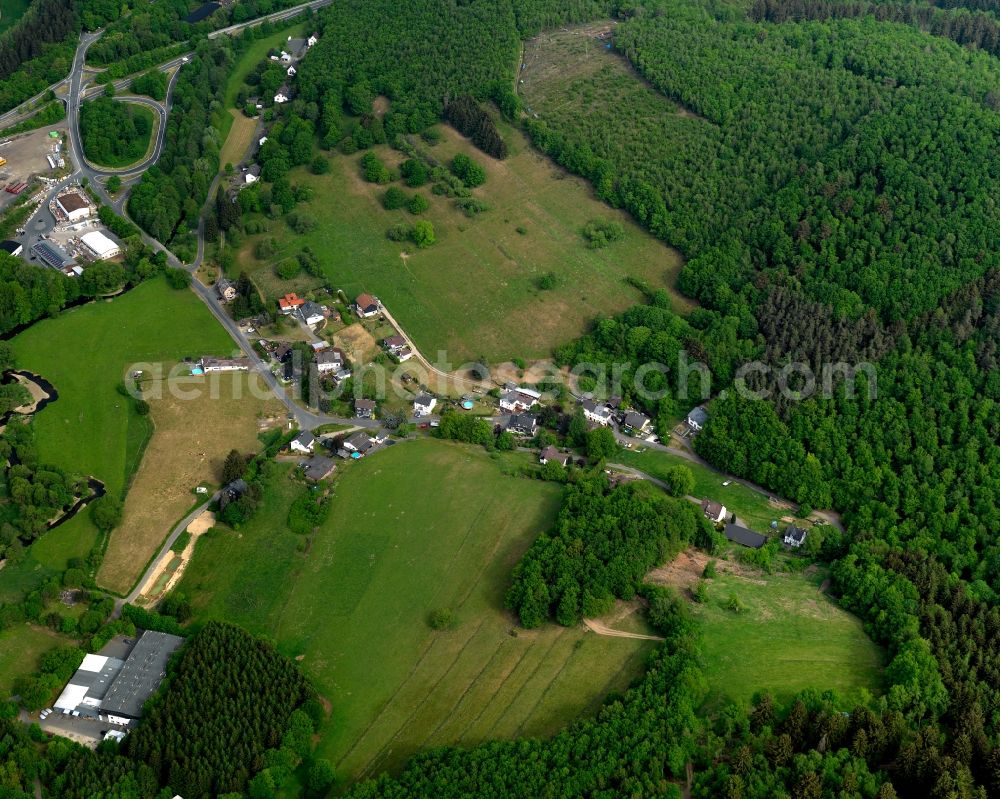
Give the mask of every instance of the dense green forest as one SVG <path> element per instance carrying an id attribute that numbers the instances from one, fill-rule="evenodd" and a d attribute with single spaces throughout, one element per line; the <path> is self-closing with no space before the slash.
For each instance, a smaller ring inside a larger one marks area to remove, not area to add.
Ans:
<path id="1" fill-rule="evenodd" d="M 82 104 L 79 115 L 80 132 L 86 158 L 93 163 L 113 167 L 127 166 L 141 160 L 146 154 L 153 129 L 153 113 L 149 108 L 133 103 L 118 102 L 108 97 L 101 97 Z"/>

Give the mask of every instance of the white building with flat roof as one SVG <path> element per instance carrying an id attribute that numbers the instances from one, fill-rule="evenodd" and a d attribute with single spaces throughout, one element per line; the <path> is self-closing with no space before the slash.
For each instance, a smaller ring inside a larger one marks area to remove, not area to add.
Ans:
<path id="1" fill-rule="evenodd" d="M 121 253 L 121 246 L 103 233 L 95 230 L 87 233 L 81 236 L 81 240 L 86 247 L 99 259 L 107 259 L 115 257 Z"/>

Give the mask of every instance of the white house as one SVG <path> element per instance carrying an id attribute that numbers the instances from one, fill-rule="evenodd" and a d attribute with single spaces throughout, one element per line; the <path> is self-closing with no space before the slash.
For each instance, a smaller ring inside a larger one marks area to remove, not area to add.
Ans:
<path id="1" fill-rule="evenodd" d="M 695 432 L 701 431 L 708 420 L 708 413 L 704 406 L 698 406 L 690 411 L 686 418 L 686 422 L 690 429 Z"/>
<path id="2" fill-rule="evenodd" d="M 625 416 L 623 420 L 624 427 L 631 431 L 636 436 L 644 436 L 650 433 L 652 428 L 652 421 L 645 415 L 635 411 L 630 411 Z"/>
<path id="3" fill-rule="evenodd" d="M 804 543 L 806 536 L 806 530 L 789 524 L 784 533 L 783 542 L 787 545 L 796 548 L 800 547 Z"/>
<path id="4" fill-rule="evenodd" d="M 519 413 L 530 409 L 538 405 L 541 394 L 539 392 L 514 386 L 515 387 L 508 387 L 500 396 L 500 410 L 509 413 Z"/>
<path id="5" fill-rule="evenodd" d="M 282 51 L 280 55 L 280 61 L 284 63 L 290 63 L 292 60 L 292 55 L 285 51 Z"/>
<path id="6" fill-rule="evenodd" d="M 713 524 L 717 524 L 723 521 L 727 514 L 727 510 L 725 506 L 717 502 L 705 499 L 700 505 L 706 518 L 710 520 Z"/>
<path id="7" fill-rule="evenodd" d="M 259 146 L 263 146 L 268 140 L 268 136 L 264 136 L 259 139 L 258 144 Z"/>
<path id="8" fill-rule="evenodd" d="M 287 76 L 292 77 L 294 77 L 297 73 L 297 69 L 293 66 L 289 66 L 286 72 Z"/>
<path id="9" fill-rule="evenodd" d="M 290 98 L 288 93 L 289 89 L 286 87 L 282 87 L 274 97 L 275 104 L 283 104 L 289 101 Z"/>
<path id="10" fill-rule="evenodd" d="M 336 348 L 319 351 L 315 357 L 315 361 L 319 375 L 340 371 L 344 365 L 344 357 L 342 351 Z"/>
<path id="11" fill-rule="evenodd" d="M 307 41 L 307 47 L 312 47 L 318 42 L 318 38 L 316 34 L 311 34 Z"/>
<path id="12" fill-rule="evenodd" d="M 583 400 L 582 405 L 585 418 L 589 421 L 606 427 L 612 421 L 612 412 L 606 405 L 597 403 L 591 400 Z"/>
<path id="13" fill-rule="evenodd" d="M 415 416 L 419 417 L 431 414 L 436 406 L 437 402 L 436 398 L 427 394 L 422 394 L 415 398 L 413 405 Z"/>
<path id="14" fill-rule="evenodd" d="M 294 452 L 305 454 L 311 454 L 314 449 L 316 440 L 313 434 L 308 431 L 304 431 L 290 442 L 290 450 Z"/>
<path id="15" fill-rule="evenodd" d="M 368 318 L 377 315 L 381 310 L 381 304 L 377 297 L 364 293 L 357 297 L 354 305 L 356 313 L 363 318 Z"/>

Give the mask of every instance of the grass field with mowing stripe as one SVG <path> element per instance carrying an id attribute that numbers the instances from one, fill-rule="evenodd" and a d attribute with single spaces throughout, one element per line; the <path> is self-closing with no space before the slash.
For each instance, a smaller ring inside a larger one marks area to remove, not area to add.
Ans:
<path id="1" fill-rule="evenodd" d="M 242 269 L 250 269 L 268 296 L 281 296 L 290 286 L 274 275 L 273 264 L 309 245 L 318 256 L 331 284 L 352 297 L 364 291 L 378 295 L 423 352 L 432 358 L 442 349 L 454 365 L 483 356 L 492 364 L 515 357 L 546 357 L 557 346 L 583 333 L 597 316 L 618 313 L 643 300 L 642 294 L 626 280 L 633 277 L 656 289 L 672 287 L 683 262 L 679 254 L 640 229 L 624 212 L 616 211 L 595 198 L 591 189 L 535 150 L 518 130 L 500 125 L 512 154 L 501 162 L 484 155 L 448 126 L 441 126 L 442 142 L 426 151 L 436 160 L 444 164 L 461 151 L 485 167 L 488 180 L 472 193 L 490 208 L 470 220 L 451 199 L 431 194 L 429 184 L 419 189 L 431 207 L 420 217 L 433 223 L 437 242 L 424 250 L 386 238 L 387 228 L 418 219 L 405 210 L 385 211 L 380 202 L 386 187 L 364 182 L 360 176 L 359 155 L 332 155 L 329 175 L 315 176 L 302 169 L 294 170 L 291 182 L 313 188 L 315 198 L 296 209 L 315 217 L 317 228 L 304 235 L 294 235 L 283 221 L 268 222 L 269 232 L 247 238 L 238 260 Z M 626 238 L 603 249 L 589 249 L 581 230 L 594 219 L 621 221 Z M 280 251 L 264 261 L 254 260 L 255 246 L 260 237 L 276 237 Z M 385 147 L 373 149 L 388 164 L 398 164 L 402 155 Z M 555 286 L 544 290 L 539 282 L 551 273 Z M 691 304 L 672 292 L 676 306 L 685 310 Z"/>
<path id="2" fill-rule="evenodd" d="M 322 732 L 317 754 L 331 760 L 345 781 L 397 768 L 418 749 L 443 744 L 469 744 L 500 737 L 548 734 L 596 708 L 608 691 L 621 689 L 641 671 L 652 643 L 608 637 L 552 625 L 531 632 L 520 629 L 501 605 L 512 569 L 536 535 L 551 524 L 559 503 L 558 486 L 505 475 L 499 464 L 481 450 L 432 440 L 400 443 L 355 464 L 340 465 L 329 519 L 302 553 L 299 537 L 283 529 L 288 505 L 301 488 L 288 480 L 288 467 L 278 467 L 260 516 L 237 533 L 216 531 L 202 538 L 178 589 L 191 598 L 198 620 L 223 617 L 276 640 L 281 651 L 296 659 L 333 706 L 330 719 Z M 458 625 L 447 631 L 433 631 L 426 622 L 429 612 L 446 607 L 454 610 Z"/>

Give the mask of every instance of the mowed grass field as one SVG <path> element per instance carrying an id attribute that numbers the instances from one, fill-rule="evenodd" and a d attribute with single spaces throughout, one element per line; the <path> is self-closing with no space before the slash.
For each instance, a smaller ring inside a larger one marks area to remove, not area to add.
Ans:
<path id="1" fill-rule="evenodd" d="M 2 33 L 11 27 L 21 18 L 28 8 L 30 4 L 30 0 L 0 0 L 0 33 Z"/>
<path id="2" fill-rule="evenodd" d="M 130 590 L 177 521 L 195 504 L 204 500 L 192 491 L 200 483 L 219 484 L 222 478 L 222 465 L 230 449 L 250 454 L 260 449 L 259 436 L 261 422 L 269 418 L 284 420 L 283 406 L 275 399 L 263 400 L 251 393 L 249 383 L 257 377 L 242 373 L 207 375 L 183 380 L 184 392 L 198 392 L 198 397 L 174 396 L 166 382 L 143 386 L 146 393 L 160 397 L 150 399 L 151 415 L 155 430 L 126 497 L 121 525 L 112 532 L 104 559 L 97 576 L 98 585 L 122 594 Z"/>
<path id="3" fill-rule="evenodd" d="M 132 402 L 116 390 L 136 363 L 149 370 L 156 364 L 172 364 L 186 356 L 225 355 L 234 349 L 231 340 L 192 292 L 171 290 L 162 277 L 144 283 L 121 297 L 72 309 L 52 319 L 40 321 L 13 339 L 18 366 L 46 377 L 59 392 L 59 398 L 35 416 L 33 423 L 41 459 L 75 473 L 94 476 L 104 482 L 109 492 L 120 495 L 134 470 L 149 433 L 147 423 L 134 412 Z M 65 553 L 86 554 L 97 536 L 87 514 L 83 514 L 44 537 L 32 547 L 50 568 L 65 568 Z M 193 428 L 199 421 L 193 413 L 190 420 Z"/>
<path id="4" fill-rule="evenodd" d="M 437 243 L 423 250 L 387 239 L 386 230 L 393 225 L 417 220 L 405 210 L 385 211 L 380 202 L 386 187 L 362 181 L 359 164 L 361 154 L 331 156 L 331 173 L 318 177 L 297 169 L 291 181 L 314 188 L 314 198 L 299 209 L 315 217 L 319 225 L 307 235 L 294 235 L 284 222 L 272 222 L 265 236 L 278 238 L 280 252 L 261 263 L 252 256 L 259 236 L 248 237 L 239 259 L 243 269 L 249 266 L 268 295 L 281 296 L 288 286 L 274 275 L 273 264 L 309 245 L 318 256 L 332 285 L 352 297 L 364 291 L 377 294 L 424 353 L 434 358 L 441 349 L 455 365 L 483 356 L 490 361 L 549 356 L 555 347 L 582 334 L 597 316 L 624 311 L 644 298 L 626 279 L 632 277 L 656 288 L 671 287 L 683 263 L 680 255 L 639 228 L 627 215 L 596 200 L 590 187 L 535 150 L 518 130 L 501 125 L 511 156 L 500 162 L 480 152 L 448 126 L 442 126 L 443 142 L 427 150 L 436 161 L 447 162 L 460 151 L 485 166 L 488 180 L 473 193 L 491 208 L 472 220 L 454 206 L 454 200 L 431 194 L 429 185 L 419 189 L 431 206 L 422 216 L 434 225 Z M 581 232 L 588 220 L 619 220 L 626 229 L 625 239 L 598 250 L 588 249 Z M 402 154 L 381 146 L 374 151 L 389 164 L 399 163 Z M 542 290 L 538 282 L 551 272 L 556 278 L 555 289 Z M 678 307 L 689 307 L 680 295 L 674 294 Z"/>
<path id="5" fill-rule="evenodd" d="M 821 589 L 823 573 L 762 573 L 719 560 L 716 577 L 707 581 L 707 603 L 689 605 L 702 630 L 703 671 L 710 685 L 709 707 L 718 705 L 725 700 L 749 700 L 755 692 L 765 689 L 784 701 L 800 690 L 820 686 L 834 690 L 847 699 L 855 698 L 862 689 L 878 694 L 882 685 L 883 652 L 865 633 L 860 620 L 842 609 Z M 698 581 L 705 558 L 694 559 L 698 574 L 692 573 L 690 586 Z M 730 597 L 736 596 L 744 609 L 737 613 L 727 607 Z"/>
<path id="6" fill-rule="evenodd" d="M 513 567 L 534 538 L 552 523 L 560 500 L 557 486 L 506 475 L 482 450 L 431 440 L 401 443 L 340 470 L 330 517 L 304 553 L 299 551 L 300 537 L 284 530 L 288 504 L 300 489 L 279 468 L 260 516 L 237 533 L 216 531 L 199 540 L 196 553 L 178 589 L 192 599 L 197 619 L 226 618 L 275 639 L 282 652 L 301 660 L 301 665 L 333 707 L 318 744 L 318 754 L 333 761 L 342 780 L 350 780 L 397 768 L 415 751 L 439 744 L 469 745 L 489 739 L 552 733 L 583 713 L 593 712 L 609 691 L 623 688 L 640 673 L 653 643 L 602 636 L 550 625 L 538 631 L 522 631 L 501 604 Z M 455 629 L 434 632 L 426 622 L 429 612 L 450 607 L 458 618 Z"/>

